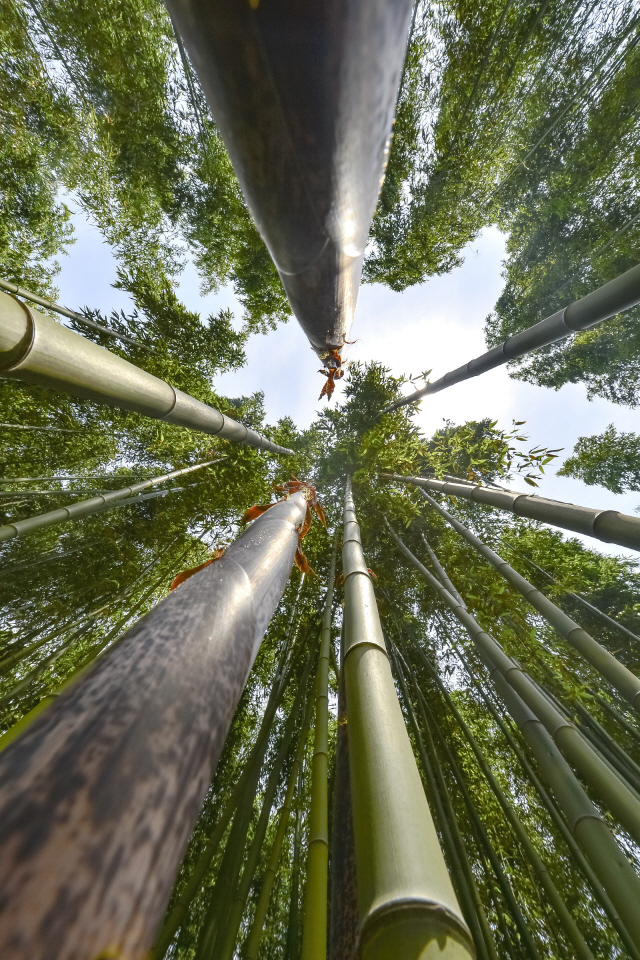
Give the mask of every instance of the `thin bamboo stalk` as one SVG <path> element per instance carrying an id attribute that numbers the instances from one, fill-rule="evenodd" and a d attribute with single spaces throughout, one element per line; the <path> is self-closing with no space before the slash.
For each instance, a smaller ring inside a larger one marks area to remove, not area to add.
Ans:
<path id="1" fill-rule="evenodd" d="M 364 960 L 385 960 L 400 955 L 429 957 L 434 950 L 447 949 L 451 958 L 464 958 L 473 953 L 469 932 L 463 920 L 446 869 L 394 687 L 370 575 L 365 562 L 351 492 L 351 482 L 347 481 L 345 496 L 343 566 L 345 589 L 344 621 L 345 639 L 344 671 L 349 711 L 349 748 L 360 922 L 360 950 Z"/>
<path id="2" fill-rule="evenodd" d="M 136 346 L 148 352 L 154 353 L 151 347 L 135 339 L 106 327 L 91 320 L 79 313 L 61 306 L 37 294 L 31 292 L 12 282 L 0 279 L 0 288 L 16 296 L 28 300 L 75 321 L 93 330 Z"/>
<path id="3" fill-rule="evenodd" d="M 425 490 L 420 489 L 421 495 L 481 556 L 489 562 L 506 581 L 520 593 L 531 606 L 539 612 L 556 631 L 561 636 L 610 683 L 634 708 L 640 710 L 640 680 L 578 624 L 516 571 L 494 551 L 485 544 L 462 523 L 439 504 Z"/>
<path id="4" fill-rule="evenodd" d="M 428 786 L 429 796 L 433 800 L 445 854 L 448 859 L 466 921 L 472 934 L 477 956 L 482 960 L 497 960 L 497 954 L 482 902 L 464 843 L 441 769 L 437 767 L 435 771 L 427 753 L 421 731 L 417 721 L 407 686 L 407 682 L 398 657 L 390 644 L 389 649 L 391 662 L 401 690 L 403 702 L 411 724 Z M 429 742 L 433 754 L 433 741 Z"/>
<path id="5" fill-rule="evenodd" d="M 183 583 L 125 635 L 116 648 L 78 683 L 73 685 L 0 756 L 0 894 L 7 908 L 0 916 L 0 951 L 18 960 L 43 960 L 55 956 L 97 956 L 108 949 L 135 960 L 145 956 L 161 919 L 183 851 L 212 776 L 236 706 L 268 622 L 287 583 L 307 505 L 303 493 L 296 493 L 255 520 L 224 556 Z"/>
<path id="6" fill-rule="evenodd" d="M 303 857 L 302 845 L 303 829 L 303 813 L 305 782 L 305 770 L 301 767 L 298 784 L 299 803 L 297 807 L 293 843 L 290 882 L 290 895 L 284 955 L 285 960 L 298 960 L 300 940 L 300 880 L 301 864 Z"/>
<path id="7" fill-rule="evenodd" d="M 610 716 L 638 742 L 640 743 L 640 731 L 635 727 L 610 703 L 593 690 L 589 689 L 590 694 Z"/>
<path id="8" fill-rule="evenodd" d="M 256 960 L 262 937 L 263 930 L 285 838 L 288 829 L 296 786 L 300 777 L 306 742 L 310 712 L 308 712 L 303 725 L 302 733 L 292 766 L 283 803 L 278 814 L 278 825 L 263 878 L 252 924 L 243 954 L 246 960 Z"/>
<path id="9" fill-rule="evenodd" d="M 139 413 L 164 422 L 178 425 L 275 453 L 292 454 L 291 450 L 282 447 L 145 371 L 30 308 L 6 294 L 0 294 L 0 371 L 3 377 L 41 385 L 83 398 Z"/>
<path id="10" fill-rule="evenodd" d="M 115 501 L 124 499 L 172 479 L 189 474 L 218 462 L 223 458 L 218 459 L 194 465 L 136 483 L 118 490 L 110 491 L 87 500 L 78 502 L 62 508 L 22 520 L 15 521 L 0 527 L 0 541 L 27 534 L 45 527 L 90 515 Z"/>
<path id="11" fill-rule="evenodd" d="M 329 850 L 328 801 L 329 693 L 329 670 L 332 624 L 332 613 L 337 549 L 334 544 L 331 557 L 323 617 L 320 652 L 316 680 L 314 747 L 312 763 L 306 879 L 303 908 L 302 960 L 326 960 L 327 948 L 327 894 Z"/>
<path id="12" fill-rule="evenodd" d="M 330 843 L 331 855 L 331 906 L 330 911 L 329 960 L 356 960 L 358 947 L 358 931 L 359 927 L 351 789 L 349 774 L 348 713 L 344 678 L 344 669 L 336 670 L 338 681 L 338 720 L 336 740 L 336 755 L 333 794 L 333 811 Z M 344 663 L 344 628 L 341 633 L 340 654 L 341 663 Z"/>
<path id="13" fill-rule="evenodd" d="M 522 493 L 508 492 L 461 481 L 454 483 L 419 477 L 405 477 L 394 474 L 382 474 L 386 478 L 483 504 L 551 525 L 583 534 L 608 543 L 612 543 L 640 551 L 640 519 L 611 510 L 599 510 Z"/>
<path id="14" fill-rule="evenodd" d="M 294 725 L 290 724 L 278 753 L 271 766 L 271 774 L 264 794 L 261 813 L 247 855 L 242 875 L 229 911 L 229 915 L 220 948 L 215 951 L 215 960 L 232 960 L 242 917 L 259 862 L 270 818 L 271 811 L 282 772 L 295 732 Z M 300 727 L 297 747 L 286 790 L 285 801 L 291 803 L 302 758 L 306 745 L 306 740 L 312 714 L 313 700 L 309 698 Z M 307 689 L 308 671 L 301 681 Z"/>
<path id="15" fill-rule="evenodd" d="M 504 342 L 410 395 L 392 404 L 382 412 L 390 412 L 406 404 L 415 403 L 424 396 L 433 394 L 454 384 L 479 375 L 540 348 L 592 327 L 640 303 L 640 266 L 636 266 L 547 318 L 519 333 L 510 337 Z"/>
<path id="16" fill-rule="evenodd" d="M 463 607 L 467 607 L 462 597 L 455 586 L 450 579 L 445 569 L 440 562 L 436 554 L 430 545 L 424 533 L 421 533 L 421 537 L 437 576 L 443 585 L 458 601 Z"/>
<path id="17" fill-rule="evenodd" d="M 557 745 L 608 806 L 612 813 L 636 840 L 640 843 L 640 801 L 623 781 L 616 776 L 612 777 L 610 768 L 606 763 L 580 735 L 574 724 L 565 719 L 537 688 L 533 682 L 513 660 L 509 658 L 495 641 L 420 562 L 387 524 L 394 541 L 409 560 L 420 572 L 450 608 L 467 631 L 485 664 L 491 663 L 491 670 L 499 672 L 533 712 Z"/>
<path id="18" fill-rule="evenodd" d="M 575 955 L 583 960 L 593 960 L 593 955 L 584 940 L 577 925 L 553 881 L 545 864 L 532 842 L 516 811 L 496 779 L 482 751 L 471 730 L 459 711 L 436 671 L 432 669 L 430 672 L 456 721 L 473 752 L 480 767 L 526 855 L 541 886 L 548 898 L 549 903 L 556 912 L 563 931 L 575 950 Z"/>

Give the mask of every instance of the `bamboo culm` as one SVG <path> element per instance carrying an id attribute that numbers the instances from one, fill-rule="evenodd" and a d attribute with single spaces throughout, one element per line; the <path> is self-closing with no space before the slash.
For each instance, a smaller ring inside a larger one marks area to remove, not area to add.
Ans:
<path id="1" fill-rule="evenodd" d="M 114 501 L 121 500 L 162 483 L 178 477 L 183 476 L 212 465 L 223 458 L 218 459 L 194 465 L 159 476 L 136 483 L 118 490 L 107 492 L 87 500 L 78 502 L 62 508 L 22 520 L 15 521 L 0 527 L 0 541 L 27 534 L 45 527 L 90 515 Z"/>
<path id="2" fill-rule="evenodd" d="M 259 434 L 147 372 L 21 303 L 8 294 L 0 293 L 0 376 L 42 386 L 82 398 L 128 410 L 168 423 L 174 424 L 278 454 L 292 454 L 291 450 L 275 444 Z"/>
<path id="3" fill-rule="evenodd" d="M 345 496 L 343 557 L 344 595 L 344 672 L 349 715 L 348 734 L 360 924 L 360 950 L 364 960 L 390 960 L 400 954 L 421 956 L 426 960 L 446 948 L 451 958 L 467 958 L 474 953 L 470 935 L 462 916 L 447 872 L 395 690 L 372 583 L 364 556 L 351 491 L 351 482 L 347 481 Z"/>
<path id="4" fill-rule="evenodd" d="M 565 719 L 514 661 L 510 659 L 492 637 L 481 628 L 477 622 L 415 557 L 389 526 L 390 533 L 402 552 L 439 594 L 465 628 L 484 662 L 489 658 L 494 670 L 498 670 L 501 674 L 543 724 L 555 743 L 604 801 L 614 815 L 636 840 L 640 843 L 640 801 L 621 778 L 611 775 L 611 769 L 606 763 L 581 736 L 574 724 Z"/>
<path id="5" fill-rule="evenodd" d="M 640 710 L 640 680 L 579 625 L 516 571 L 512 567 L 439 504 L 425 490 L 420 489 L 421 495 L 479 554 L 491 564 L 504 579 L 520 593 L 531 606 L 539 612 L 556 631 L 561 636 L 615 688 L 636 710 Z"/>
<path id="6" fill-rule="evenodd" d="M 424 545 L 432 564 L 438 578 L 445 587 L 458 601 L 462 606 L 466 608 L 465 602 L 455 586 L 450 579 L 444 567 L 443 567 L 434 551 L 431 547 L 424 533 L 420 533 Z"/>
<path id="7" fill-rule="evenodd" d="M 584 940 L 560 893 L 557 889 L 544 862 L 532 842 L 516 811 L 496 779 L 481 749 L 469 727 L 458 710 L 436 671 L 432 669 L 430 672 L 477 760 L 480 767 L 528 859 L 540 883 L 559 919 L 563 930 L 575 950 L 575 956 L 584 960 L 594 960 L 593 955 Z"/>
<path id="8" fill-rule="evenodd" d="M 635 266 L 613 280 L 522 332 L 512 336 L 502 343 L 423 388 L 385 408 L 384 413 L 390 412 L 406 404 L 415 403 L 424 396 L 438 392 L 452 385 L 479 375 L 540 348 L 592 327 L 640 303 L 640 266 Z"/>
<path id="9" fill-rule="evenodd" d="M 93 956 L 116 949 L 132 960 L 146 956 L 164 911 L 182 854 L 208 788 L 235 709 L 269 621 L 288 580 L 306 510 L 305 494 L 297 492 L 256 519 L 222 557 L 184 582 L 125 634 L 120 643 L 78 682 L 73 684 L 0 755 L 0 893 L 7 908 L 0 916 L 0 951 L 18 960 L 53 960 L 63 956 Z M 68 911 L 58 907 L 62 890 Z M 87 898 L 86 889 L 99 892 Z"/>
<path id="10" fill-rule="evenodd" d="M 332 612 L 337 550 L 334 545 L 331 557 L 323 616 L 320 653 L 317 667 L 314 736 L 314 749 L 312 763 L 308 845 L 303 912 L 302 960 L 326 960 L 327 948 L 327 895 L 329 850 L 328 783 L 329 713 L 329 672 L 332 625 Z"/>
<path id="11" fill-rule="evenodd" d="M 384 478 L 409 484 L 489 506 L 544 523 L 590 536 L 603 542 L 615 544 L 640 551 L 640 519 L 611 510 L 599 510 L 523 493 L 518 493 L 482 486 L 464 481 L 448 482 L 430 478 L 401 476 L 394 474 L 382 474 Z"/>
<path id="12" fill-rule="evenodd" d="M 203 956 L 203 960 L 231 960 L 235 946 L 246 903 L 259 861 L 268 827 L 273 804 L 285 764 L 291 748 L 304 699 L 308 694 L 308 682 L 311 664 L 311 659 L 300 683 L 300 697 L 296 699 L 286 726 L 276 755 L 270 765 L 270 773 L 262 800 L 261 813 L 255 826 L 254 834 L 245 859 L 241 878 L 237 885 L 221 934 L 217 939 L 215 951 Z M 300 727 L 299 750 L 303 750 L 306 743 L 306 736 L 312 711 L 312 700 L 309 696 Z"/>

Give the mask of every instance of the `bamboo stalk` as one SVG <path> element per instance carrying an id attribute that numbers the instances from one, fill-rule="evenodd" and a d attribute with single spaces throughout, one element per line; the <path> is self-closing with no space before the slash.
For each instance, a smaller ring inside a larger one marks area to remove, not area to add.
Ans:
<path id="1" fill-rule="evenodd" d="M 640 801 L 618 776 L 611 777 L 611 770 L 605 762 L 580 735 L 574 724 L 568 722 L 537 688 L 532 681 L 495 641 L 420 562 L 411 552 L 387 523 L 388 528 L 396 544 L 450 608 L 469 634 L 483 662 L 491 661 L 492 669 L 499 672 L 544 725 L 554 742 L 605 802 L 614 815 L 636 840 L 640 843 Z"/>
<path id="2" fill-rule="evenodd" d="M 300 933 L 299 915 L 300 883 L 300 869 L 302 857 L 303 809 L 305 782 L 305 770 L 301 767 L 298 784 L 299 801 L 297 810 L 293 840 L 293 853 L 291 869 L 290 890 L 290 897 L 284 956 L 285 960 L 298 960 L 299 955 Z"/>
<path id="3" fill-rule="evenodd" d="M 555 885 L 544 862 L 532 842 L 516 811 L 496 779 L 484 755 L 471 730 L 457 708 L 449 692 L 435 670 L 429 671 L 473 752 L 480 767 L 513 830 L 533 869 L 536 876 L 559 920 L 565 934 L 574 948 L 576 957 L 586 960 L 593 960 L 593 955 L 584 940 L 561 895 Z"/>
<path id="4" fill-rule="evenodd" d="M 178 425 L 275 453 L 289 454 L 293 451 L 273 443 L 261 435 L 116 355 L 75 333 L 6 294 L 0 294 L 0 372 L 3 377 L 44 386 L 86 399 L 111 405 L 169 423 Z"/>
<path id="5" fill-rule="evenodd" d="M 306 878 L 303 908 L 302 960 L 326 960 L 327 948 L 327 894 L 329 847 L 328 822 L 328 774 L 329 670 L 332 624 L 332 610 L 336 564 L 336 546 L 333 545 L 323 617 L 320 653 L 318 663 L 316 682 L 314 749 L 312 761 L 311 790 Z"/>
<path id="6" fill-rule="evenodd" d="M 539 612 L 556 631 L 561 636 L 585 659 L 636 709 L 640 709 L 640 680 L 578 624 L 516 571 L 494 551 L 485 544 L 464 525 L 439 504 L 425 490 L 420 489 L 421 495 L 481 556 L 489 562 L 506 581 L 520 593 L 531 606 Z"/>
<path id="7" fill-rule="evenodd" d="M 592 327 L 640 303 L 640 266 L 636 266 L 545 319 L 521 332 L 510 337 L 504 342 L 410 395 L 388 406 L 382 412 L 387 413 L 407 404 L 416 402 L 424 396 L 438 392 L 452 385 L 479 375 L 540 348 Z"/>
<path id="8" fill-rule="evenodd" d="M 589 689 L 590 694 L 610 716 L 638 742 L 640 743 L 640 731 L 630 723 L 626 719 L 615 707 L 593 690 Z"/>
<path id="9" fill-rule="evenodd" d="M 212 776 L 236 706 L 268 622 L 287 582 L 307 508 L 302 491 L 275 505 L 255 521 L 221 558 L 186 581 L 125 634 L 119 645 L 78 683 L 73 685 L 0 756 L 0 895 L 7 908 L 0 916 L 0 951 L 18 960 L 49 960 L 54 942 L 58 956 L 97 956 L 104 951 L 118 951 L 129 960 L 138 960 L 146 954 L 163 913 L 183 851 Z M 68 908 L 60 906 L 61 890 Z"/>
<path id="10" fill-rule="evenodd" d="M 462 597 L 450 579 L 445 569 L 440 562 L 436 554 L 430 545 L 424 533 L 421 533 L 421 537 L 437 576 L 443 585 L 458 601 L 463 607 L 467 607 Z"/>
<path id="11" fill-rule="evenodd" d="M 421 477 L 405 477 L 394 474 L 382 474 L 383 477 L 490 506 L 541 522 L 583 534 L 608 543 L 614 543 L 631 549 L 640 550 L 640 519 L 611 510 L 598 510 L 522 493 L 509 492 L 460 481 L 454 483 Z"/>
<path id="12" fill-rule="evenodd" d="M 349 748 L 360 922 L 360 950 L 364 960 L 385 960 L 399 955 L 428 957 L 445 948 L 452 959 L 473 955 L 469 932 L 463 920 L 444 863 L 394 687 L 371 579 L 365 562 L 349 482 L 345 491 L 343 569 L 345 586 L 344 617 L 345 643 L 344 671 L 349 712 Z"/>
<path id="13" fill-rule="evenodd" d="M 172 479 L 189 474 L 218 462 L 223 458 L 218 458 L 214 460 L 195 465 L 142 481 L 120 489 L 103 493 L 103 494 L 84 501 L 80 501 L 62 508 L 22 520 L 15 521 L 0 527 L 0 541 L 27 534 L 45 527 L 80 518 L 93 514 L 114 501 L 122 500 Z"/>

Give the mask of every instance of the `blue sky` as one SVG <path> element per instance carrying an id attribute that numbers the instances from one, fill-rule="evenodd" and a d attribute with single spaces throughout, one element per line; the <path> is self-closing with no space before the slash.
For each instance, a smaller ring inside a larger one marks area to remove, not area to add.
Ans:
<path id="1" fill-rule="evenodd" d="M 347 360 L 381 361 L 396 374 L 412 374 L 431 367 L 434 379 L 484 351 L 483 323 L 501 291 L 504 238 L 497 229 L 487 229 L 464 252 L 464 264 L 450 273 L 399 293 L 377 284 L 361 288 L 351 339 L 358 341 L 348 349 Z M 508 429 L 512 419 L 525 420 L 530 446 L 564 447 L 561 457 L 570 454 L 577 437 L 602 432 L 611 421 L 618 429 L 640 431 L 637 411 L 598 399 L 588 402 L 583 384 L 566 385 L 558 392 L 511 379 L 503 367 L 422 400 L 417 423 L 429 435 L 447 418 L 457 423 L 489 416 Z M 247 364 L 242 370 L 220 376 L 215 386 L 225 395 L 236 396 L 262 389 L 269 421 L 289 414 L 301 428 L 312 422 L 320 405 L 317 400 L 323 379 L 317 372 L 319 363 L 297 323 L 293 320 L 267 335 L 252 336 L 247 347 Z M 81 214 L 74 216 L 77 241 L 60 261 L 62 270 L 56 281 L 60 302 L 73 309 L 87 305 L 105 311 L 131 307 L 129 296 L 112 288 L 116 273 L 116 262 L 100 235 Z M 551 464 L 537 491 L 542 495 L 604 509 L 633 513 L 640 500 L 640 494 L 615 495 L 600 487 L 588 487 L 579 481 L 557 476 Z M 188 307 L 204 314 L 228 306 L 240 317 L 241 310 L 230 290 L 202 297 L 195 269 L 189 263 L 181 277 L 179 294 Z M 604 552 L 632 553 L 599 545 Z M 518 479 L 511 484 L 516 490 L 527 486 Z M 339 383 L 334 397 L 339 398 L 341 387 Z M 585 539 L 585 543 L 596 546 L 598 542 Z"/>

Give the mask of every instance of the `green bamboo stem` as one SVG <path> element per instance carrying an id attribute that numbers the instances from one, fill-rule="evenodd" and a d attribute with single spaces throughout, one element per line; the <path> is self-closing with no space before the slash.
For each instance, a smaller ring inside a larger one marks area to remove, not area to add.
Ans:
<path id="1" fill-rule="evenodd" d="M 226 801 L 209 839 L 203 848 L 189 877 L 155 939 L 150 955 L 149 960 L 161 960 L 181 925 L 194 898 L 200 889 L 207 872 L 216 854 L 240 798 L 246 795 L 248 784 L 258 780 L 271 733 L 274 719 L 289 681 L 292 667 L 286 668 L 286 657 L 283 653 L 280 659 L 255 742 L 243 766 L 242 772 Z"/>
<path id="2" fill-rule="evenodd" d="M 75 396 L 134 412 L 168 423 L 188 428 L 278 454 L 293 454 L 291 450 L 275 444 L 263 436 L 120 357 L 101 347 L 4 293 L 0 293 L 0 369 L 3 377 L 29 383 L 34 383 Z"/>
<path id="3" fill-rule="evenodd" d="M 636 550 L 640 549 L 640 519 L 611 510 L 599 510 L 523 493 L 499 490 L 464 481 L 446 482 L 430 478 L 402 476 L 394 474 L 382 474 L 384 478 L 416 486 L 490 506 L 541 522 L 587 535 L 608 543 L 613 543 Z"/>
<path id="4" fill-rule="evenodd" d="M 634 726 L 610 703 L 602 697 L 593 689 L 589 689 L 589 693 L 610 716 L 631 736 L 640 744 L 640 731 Z"/>
<path id="5" fill-rule="evenodd" d="M 284 800 L 278 814 L 278 824 L 263 879 L 251 927 L 243 953 L 245 960 L 257 960 L 264 926 L 282 852 L 283 843 L 288 829 L 296 786 L 299 780 L 303 760 L 310 717 L 310 711 L 308 711 L 303 724 L 302 732 L 290 773 Z"/>
<path id="6" fill-rule="evenodd" d="M 293 854 L 291 868 L 290 897 L 284 955 L 285 960 L 298 960 L 299 955 L 300 929 L 299 917 L 300 913 L 299 905 L 300 895 L 300 869 L 303 855 L 302 851 L 303 817 L 304 771 L 301 767 L 298 785 L 299 801 L 297 810 L 293 840 Z"/>
<path id="7" fill-rule="evenodd" d="M 271 772 L 263 797 L 262 808 L 246 858 L 241 878 L 231 905 L 225 928 L 220 938 L 220 946 L 216 946 L 216 960 L 232 960 L 239 930 L 246 904 L 258 865 L 270 819 L 271 811 L 284 766 L 295 734 L 295 727 L 293 722 L 284 733 L 278 752 L 270 766 Z M 302 757 L 306 743 L 306 739 L 312 712 L 313 702 L 310 697 L 302 721 L 296 757 Z M 290 775 L 287 787 L 287 793 L 291 792 L 292 797 L 296 779 Z M 297 775 L 298 764 L 293 763 L 292 773 Z M 308 674 L 301 681 L 306 684 Z"/>
<path id="8" fill-rule="evenodd" d="M 229 834 L 208 910 L 203 923 L 195 954 L 195 960 L 217 960 L 217 953 L 221 950 L 242 865 L 248 832 L 253 816 L 254 799 L 256 794 L 260 770 L 257 768 L 253 777 L 248 781 L 239 807 Z M 282 744 L 286 744 L 284 756 L 288 750 L 289 745 L 306 691 L 307 681 L 313 660 L 309 659 L 291 709 L 285 723 L 278 755 L 282 754 L 283 749 Z"/>
<path id="9" fill-rule="evenodd" d="M 136 483 L 118 490 L 108 492 L 84 501 L 80 501 L 66 507 L 0 526 L 0 541 L 27 534 L 45 527 L 84 517 L 95 513 L 115 501 L 122 500 L 167 481 L 193 472 L 209 466 L 224 458 L 217 459 L 188 467 Z"/>
<path id="10" fill-rule="evenodd" d="M 474 675 L 466 658 L 460 659 L 469 673 L 474 684 L 487 708 L 505 737 L 524 772 L 535 790 L 587 881 L 594 895 L 599 902 L 631 957 L 635 960 L 640 960 L 640 951 L 635 946 L 614 905 L 595 872 L 592 868 L 565 822 L 556 802 L 548 792 L 537 775 L 506 723 Z M 424 660 L 423 652 L 419 650 L 420 654 Z"/>
<path id="11" fill-rule="evenodd" d="M 466 921 L 472 934 L 478 957 L 482 960 L 497 960 L 497 953 L 476 882 L 470 865 L 465 843 L 460 832 L 453 806 L 440 767 L 435 772 L 427 753 L 409 694 L 406 679 L 399 660 L 392 646 L 389 646 L 390 657 L 402 694 L 403 701 L 411 724 L 427 782 L 429 794 L 433 801 L 446 855 L 454 878 Z"/>
<path id="12" fill-rule="evenodd" d="M 424 490 L 420 488 L 421 495 L 479 554 L 491 564 L 504 579 L 520 593 L 531 606 L 539 612 L 556 631 L 585 659 L 636 709 L 640 709 L 640 680 L 579 625 L 516 571 L 512 567 L 439 504 Z"/>
<path id="13" fill-rule="evenodd" d="M 343 557 L 345 654 L 343 666 L 349 714 L 348 734 L 360 920 L 360 949 L 363 960 L 390 960 L 396 956 L 430 958 L 445 950 L 450 958 L 468 958 L 473 952 L 470 935 L 460 911 L 443 858 L 395 690 L 371 580 L 364 557 L 351 491 L 351 483 L 347 480 L 345 496 Z"/>
<path id="14" fill-rule="evenodd" d="M 443 585 L 458 601 L 463 607 L 467 607 L 462 597 L 455 586 L 450 579 L 445 569 L 440 562 L 435 552 L 431 547 L 424 533 L 421 533 L 421 537 L 437 576 Z"/>
<path id="15" fill-rule="evenodd" d="M 593 955 L 584 940 L 560 893 L 553 882 L 546 865 L 538 853 L 516 811 L 496 779 L 484 755 L 471 730 L 457 708 L 452 698 L 434 669 L 431 674 L 471 748 L 481 769 L 513 830 L 532 867 L 535 874 L 548 898 L 550 904 L 559 918 L 562 929 L 575 950 L 575 955 L 582 960 L 594 960 Z"/>
<path id="16" fill-rule="evenodd" d="M 416 685 L 417 702 L 423 721 L 423 730 L 428 731 L 433 730 L 440 740 L 459 788 L 474 828 L 495 875 L 512 917 L 522 946 L 530 960 L 542 960 L 527 923 L 521 911 L 510 882 L 505 874 L 499 859 L 496 854 L 485 827 L 479 815 L 475 804 L 467 788 L 466 780 L 424 697 L 420 688 Z M 439 763 L 435 745 L 432 741 L 431 747 L 435 762 Z"/>
<path id="17" fill-rule="evenodd" d="M 324 609 L 320 653 L 318 663 L 316 682 L 314 746 L 312 762 L 308 846 L 305 889 L 303 906 L 302 960 L 326 960 L 327 948 L 327 894 L 329 849 L 328 780 L 329 673 L 332 624 L 332 613 L 337 549 L 335 544 L 332 551 Z"/>
<path id="18" fill-rule="evenodd" d="M 610 767 L 581 736 L 574 724 L 570 723 L 536 687 L 532 680 L 509 658 L 495 641 L 420 562 L 387 524 L 389 531 L 399 548 L 450 608 L 467 631 L 485 664 L 490 660 L 493 673 L 498 671 L 544 725 L 554 742 L 599 795 L 626 830 L 640 843 L 640 801 L 618 776 L 612 777 Z"/>

